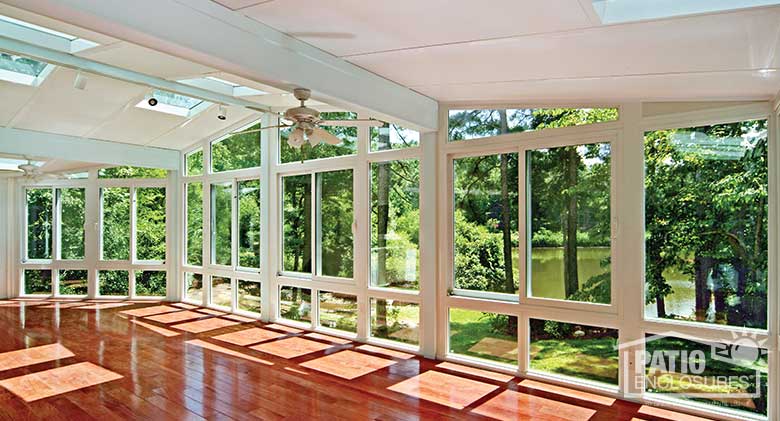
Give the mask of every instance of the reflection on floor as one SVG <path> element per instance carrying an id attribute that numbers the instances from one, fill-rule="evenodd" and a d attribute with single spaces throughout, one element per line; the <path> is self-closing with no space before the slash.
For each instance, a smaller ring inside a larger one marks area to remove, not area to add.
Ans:
<path id="1" fill-rule="evenodd" d="M 37 419 L 50 418 L 83 419 L 127 418 L 134 419 L 284 419 L 437 419 L 448 418 L 547 420 L 691 420 L 698 418 L 562 387 L 451 363 L 433 361 L 402 352 L 275 324 L 264 324 L 245 317 L 184 304 L 142 303 L 125 301 L 0 300 L 0 330 L 6 336 L 0 343 L 0 419 Z"/>

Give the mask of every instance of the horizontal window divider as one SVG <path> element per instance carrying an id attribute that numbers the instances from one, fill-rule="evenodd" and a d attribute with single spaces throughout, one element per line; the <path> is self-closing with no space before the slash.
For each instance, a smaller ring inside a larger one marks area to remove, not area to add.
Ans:
<path id="1" fill-rule="evenodd" d="M 259 274 L 263 271 L 262 270 L 257 268 L 250 268 L 238 266 L 235 268 L 235 272 L 245 274 Z"/>
<path id="2" fill-rule="evenodd" d="M 352 278 L 345 278 L 325 276 L 320 275 L 316 275 L 311 277 L 312 281 L 323 283 L 330 283 L 339 284 L 354 285 L 356 281 Z"/>
<path id="3" fill-rule="evenodd" d="M 168 183 L 168 178 L 152 179 L 146 179 L 132 178 L 130 179 L 98 179 L 98 188 L 125 187 L 145 188 L 154 187 L 167 187 Z"/>
<path id="4" fill-rule="evenodd" d="M 97 270 L 124 270 L 128 271 L 132 270 L 139 271 L 166 271 L 168 268 L 168 266 L 164 264 L 142 264 L 123 262 L 99 262 L 95 265 Z"/>
<path id="5" fill-rule="evenodd" d="M 55 265 L 54 261 L 48 260 L 28 260 L 20 263 L 21 266 L 28 268 L 35 267 L 35 268 L 45 266 L 49 267 Z"/>
<path id="6" fill-rule="evenodd" d="M 288 271 L 281 271 L 277 276 L 285 278 L 311 280 L 312 277 L 311 274 L 305 273 L 296 272 Z"/>
<path id="7" fill-rule="evenodd" d="M 510 364 L 505 364 L 475 357 L 471 357 L 449 353 L 444 355 L 443 361 L 455 363 L 471 367 L 485 369 L 515 376 L 521 376 L 518 367 Z"/>
<path id="8" fill-rule="evenodd" d="M 719 342 L 727 344 L 734 344 L 741 338 L 746 336 L 750 337 L 758 343 L 766 342 L 761 346 L 769 350 L 776 350 L 778 345 L 777 342 L 777 335 L 770 334 L 768 331 L 764 330 L 733 326 L 721 325 L 670 320 L 651 319 L 642 321 L 641 327 L 647 335 L 660 334 L 676 334 L 684 339 L 689 338 Z"/>
<path id="9" fill-rule="evenodd" d="M 181 270 L 185 272 L 197 273 L 201 274 L 204 273 L 204 267 L 202 266 L 194 266 L 188 265 L 185 263 L 181 265 Z"/>
<path id="10" fill-rule="evenodd" d="M 353 284 L 335 283 L 325 282 L 317 280 L 282 277 L 276 277 L 276 284 L 279 286 L 285 286 L 298 287 L 312 290 L 313 296 L 315 290 L 321 291 L 341 293 L 356 295 L 361 293 L 362 289 Z M 316 298 L 312 297 L 313 301 Z"/>
<path id="11" fill-rule="evenodd" d="M 296 321 L 288 319 L 282 318 L 281 316 L 277 316 L 271 319 L 271 323 L 275 323 L 286 326 L 300 329 L 310 331 L 314 330 L 312 324 L 313 323 Z"/>
<path id="12" fill-rule="evenodd" d="M 388 150 L 369 152 L 366 157 L 366 160 L 370 163 L 391 161 L 413 159 L 421 157 L 421 151 L 419 147 L 414 147 L 412 148 L 408 148 L 392 150 Z"/>
<path id="13" fill-rule="evenodd" d="M 275 168 L 272 168 L 272 174 L 283 175 L 281 176 L 306 174 L 313 172 L 325 172 L 341 170 L 352 169 L 360 163 L 356 155 L 344 156 L 319 159 L 301 162 L 293 162 L 281 164 L 277 164 Z"/>
<path id="14" fill-rule="evenodd" d="M 535 297 L 520 297 L 520 305 L 528 306 L 565 309 L 575 311 L 583 311 L 603 313 L 617 314 L 618 310 L 616 304 L 605 304 L 593 303 L 569 300 Z"/>
<path id="15" fill-rule="evenodd" d="M 132 265 L 137 266 L 164 266 L 166 265 L 165 261 L 151 260 L 137 260 L 132 262 Z"/>
<path id="16" fill-rule="evenodd" d="M 372 298 L 390 299 L 417 303 L 421 302 L 421 297 L 418 291 L 408 291 L 385 288 L 376 288 L 368 287 L 368 295 Z"/>
<path id="17" fill-rule="evenodd" d="M 85 299 L 89 296 L 87 295 L 75 295 L 59 294 L 55 294 L 54 293 L 53 298 L 73 299 Z"/>
<path id="18" fill-rule="evenodd" d="M 537 149 L 557 148 L 569 146 L 575 146 L 588 145 L 600 143 L 610 143 L 614 145 L 618 138 L 618 132 L 609 132 L 607 133 L 600 133 L 594 136 L 576 136 L 564 138 L 557 138 L 541 139 L 537 142 L 529 142 L 526 144 L 521 145 L 521 151 L 531 151 Z"/>
<path id="19" fill-rule="evenodd" d="M 564 140 L 575 138 L 595 137 L 602 136 L 608 133 L 616 133 L 622 129 L 623 123 L 619 121 L 611 122 L 597 123 L 577 126 L 510 133 L 487 137 L 467 140 L 447 141 L 443 148 L 443 153 L 447 154 L 461 152 L 466 152 L 473 149 L 489 148 L 493 146 L 506 145 L 522 145 L 553 138 Z"/>
<path id="20" fill-rule="evenodd" d="M 520 376 L 529 380 L 538 380 L 555 385 L 578 390 L 588 392 L 593 392 L 613 398 L 624 398 L 620 393 L 618 386 L 580 379 L 569 376 L 552 374 L 531 369 Z M 518 383 L 522 385 L 522 381 Z"/>
<path id="21" fill-rule="evenodd" d="M 181 176 L 179 180 L 181 184 L 186 184 L 196 182 L 202 182 L 203 180 L 209 178 L 205 175 L 183 175 L 185 176 Z"/>
<path id="22" fill-rule="evenodd" d="M 451 296 L 463 297 L 494 301 L 502 302 L 517 303 L 519 302 L 519 296 L 515 294 L 510 294 L 497 292 L 472 290 L 455 288 L 452 292 Z"/>
<path id="23" fill-rule="evenodd" d="M 204 270 L 200 270 L 198 273 L 203 275 L 204 277 L 209 276 L 213 276 L 224 277 L 229 278 L 238 277 L 237 272 L 230 267 L 222 267 L 210 266 Z"/>
<path id="24" fill-rule="evenodd" d="M 254 320 L 261 321 L 262 318 L 260 313 L 253 312 L 236 308 L 236 310 L 232 312 L 234 313 L 234 314 L 254 319 Z"/>
<path id="25" fill-rule="evenodd" d="M 343 331 L 336 329 L 325 327 L 320 325 L 314 328 L 313 331 L 318 333 L 327 334 L 327 335 L 345 339 L 353 340 L 354 341 L 358 340 L 358 337 L 356 333 L 352 332 Z"/>
<path id="26" fill-rule="evenodd" d="M 202 176 L 203 179 L 212 182 L 217 182 L 230 181 L 234 179 L 256 179 L 262 176 L 263 174 L 260 167 L 251 167 L 253 168 L 240 169 L 220 172 L 212 173 Z"/>
<path id="27" fill-rule="evenodd" d="M 21 184 L 22 189 L 23 188 L 86 188 L 88 185 L 88 179 L 79 179 L 77 180 L 48 180 L 44 182 L 26 182 Z"/>
<path id="28" fill-rule="evenodd" d="M 503 314 L 529 318 L 546 319 L 570 323 L 574 323 L 591 325 L 610 328 L 619 328 L 619 318 L 617 314 L 599 313 L 586 310 L 578 310 L 516 303 L 458 296 L 447 296 L 444 303 L 451 308 L 457 308 L 478 311 Z"/>
<path id="29" fill-rule="evenodd" d="M 233 277 L 243 280 L 255 282 L 263 282 L 262 274 L 259 272 L 245 272 L 236 270 L 234 273 Z"/>
<path id="30" fill-rule="evenodd" d="M 642 117 L 640 124 L 643 131 L 665 130 L 723 124 L 734 123 L 748 120 L 767 119 L 772 112 L 770 104 L 765 102 L 757 102 L 757 103 L 737 105 L 736 106 L 686 112 L 665 114 L 654 116 Z"/>

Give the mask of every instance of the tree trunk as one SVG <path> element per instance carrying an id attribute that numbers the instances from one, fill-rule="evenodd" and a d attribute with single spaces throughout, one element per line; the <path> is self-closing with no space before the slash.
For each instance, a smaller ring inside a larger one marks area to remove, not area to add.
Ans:
<path id="1" fill-rule="evenodd" d="M 502 208 L 501 223 L 503 242 L 504 274 L 504 292 L 514 294 L 516 290 L 514 285 L 513 272 L 511 225 L 511 207 L 509 195 L 508 166 L 509 156 L 506 154 L 500 154 L 500 161 L 501 193 L 501 204 Z M 508 120 L 506 110 L 499 110 L 500 128 L 502 134 L 508 133 Z"/>
<path id="2" fill-rule="evenodd" d="M 667 317 L 665 305 L 665 298 L 664 296 L 659 294 L 656 297 L 657 318 L 663 318 Z"/>
<path id="3" fill-rule="evenodd" d="M 695 300 L 695 313 L 697 321 L 706 321 L 707 313 L 711 302 L 712 292 L 708 284 L 708 278 L 714 262 L 713 258 L 696 256 L 694 260 L 694 266 L 695 270 L 694 277 L 696 295 Z"/>
<path id="4" fill-rule="evenodd" d="M 577 198 L 575 190 L 577 185 L 577 180 L 579 161 L 579 156 L 575 147 L 566 147 L 563 152 L 565 204 L 564 235 L 564 273 L 565 295 L 568 298 L 579 290 L 577 255 L 577 224 L 578 220 L 577 209 Z"/>
<path id="5" fill-rule="evenodd" d="M 712 270 L 714 304 L 715 316 L 716 322 L 720 323 L 728 320 L 728 315 L 727 317 L 728 309 L 727 298 L 728 298 L 726 281 L 723 277 L 723 273 L 719 263 L 714 263 Z"/>
<path id="6" fill-rule="evenodd" d="M 377 251 L 377 286 L 387 286 L 388 279 L 387 268 L 387 238 L 389 218 L 389 197 L 391 178 L 391 165 L 388 161 L 376 164 L 377 177 L 376 184 L 376 201 L 377 205 L 376 209 Z M 385 300 L 377 300 L 377 326 L 381 329 L 387 327 L 386 323 L 387 311 Z M 378 150 L 386 150 L 390 149 L 390 141 L 389 132 L 387 134 L 380 132 L 378 143 Z"/>
<path id="7" fill-rule="evenodd" d="M 305 190 L 303 193 L 303 197 L 304 201 L 303 206 L 304 210 L 303 215 L 303 236 L 304 240 L 303 243 L 301 271 L 304 272 L 312 272 L 311 263 L 311 219 L 312 203 L 311 186 L 309 182 L 308 186 L 305 184 Z"/>

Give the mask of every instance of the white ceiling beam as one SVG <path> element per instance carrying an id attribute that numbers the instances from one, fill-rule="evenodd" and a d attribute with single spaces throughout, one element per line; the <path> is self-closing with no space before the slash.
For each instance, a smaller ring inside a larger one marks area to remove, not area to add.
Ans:
<path id="1" fill-rule="evenodd" d="M 128 144 L 71 136 L 11 128 L 0 128 L 0 153 L 50 159 L 60 159 L 70 161 L 88 161 L 96 164 L 125 165 L 167 169 L 168 170 L 179 170 L 180 152 L 175 150 Z"/>
<path id="2" fill-rule="evenodd" d="M 1 0 L 20 8 L 212 67 L 252 80 L 287 90 L 297 86 L 311 89 L 314 99 L 355 111 L 362 112 L 421 131 L 433 131 L 437 129 L 437 101 L 393 82 L 221 6 L 210 0 L 136 0 L 131 2 L 123 0 Z"/>
<path id="3" fill-rule="evenodd" d="M 26 56 L 44 62 L 132 83 L 151 87 L 187 96 L 221 104 L 238 106 L 251 109 L 256 111 L 267 112 L 268 108 L 260 104 L 185 84 L 106 64 L 82 57 L 0 35 L 0 51 Z"/>

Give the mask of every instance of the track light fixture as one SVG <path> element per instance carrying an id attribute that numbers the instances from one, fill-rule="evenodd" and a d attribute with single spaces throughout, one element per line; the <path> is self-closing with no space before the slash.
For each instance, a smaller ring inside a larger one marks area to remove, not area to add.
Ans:
<path id="1" fill-rule="evenodd" d="M 220 105 L 219 108 L 219 112 L 217 118 L 220 120 L 226 120 L 227 116 L 227 109 L 224 105 Z"/>
<path id="2" fill-rule="evenodd" d="M 76 75 L 73 86 L 76 89 L 81 90 L 85 90 L 88 80 L 88 79 L 84 74 L 79 71 Z"/>

